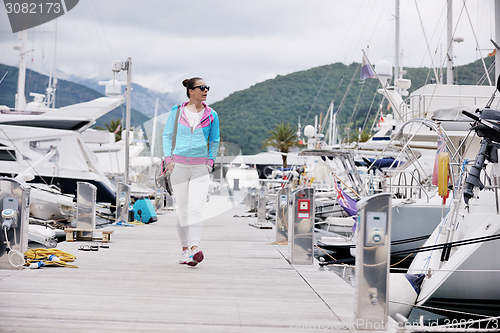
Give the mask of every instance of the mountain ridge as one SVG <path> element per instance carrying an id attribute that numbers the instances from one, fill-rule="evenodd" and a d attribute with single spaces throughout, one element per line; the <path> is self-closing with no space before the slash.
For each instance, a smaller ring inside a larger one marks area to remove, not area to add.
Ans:
<path id="1" fill-rule="evenodd" d="M 104 96 L 104 94 L 83 85 L 62 79 L 58 79 L 56 90 L 55 107 L 59 108 L 74 104 L 86 102 Z M 15 95 L 17 91 L 18 71 L 17 67 L 0 64 L 0 77 L 7 73 L 4 79 L 0 84 L 0 105 L 5 105 L 11 108 L 15 107 Z M 30 93 L 46 94 L 46 88 L 48 84 L 48 76 L 39 73 L 28 69 L 26 71 L 26 82 L 25 89 L 27 97 L 27 102 L 31 101 Z M 125 112 L 125 103 L 97 119 L 95 126 L 101 126 L 113 119 L 122 119 Z M 151 118 L 132 107 L 131 112 L 131 126 L 139 126 Z"/>
<path id="2" fill-rule="evenodd" d="M 348 136 L 342 130 L 349 127 L 351 131 L 364 127 L 370 129 L 375 117 L 376 111 L 382 100 L 382 96 L 376 92 L 380 82 L 376 79 L 360 80 L 359 70 L 362 64 L 354 62 L 349 65 L 337 62 L 329 65 L 321 66 L 284 75 L 279 75 L 274 78 L 256 84 L 244 90 L 234 92 L 224 99 L 210 105 L 219 113 L 221 136 L 223 141 L 238 145 L 244 154 L 254 154 L 264 150 L 262 144 L 275 124 L 283 123 L 298 124 L 299 118 L 302 129 L 309 124 L 314 124 L 315 117 L 324 117 L 330 103 L 334 101 L 334 112 L 337 112 L 337 122 L 341 135 Z M 484 71 L 481 59 L 469 64 L 455 67 L 456 84 L 464 85 L 475 84 L 482 78 Z M 429 75 L 431 69 L 424 67 L 419 68 L 405 68 L 407 73 L 404 77 L 412 80 L 411 92 L 430 82 Z M 490 67 L 494 57 L 486 57 L 486 66 Z M 442 81 L 446 82 L 446 72 Z M 387 112 L 384 105 L 384 113 Z"/>

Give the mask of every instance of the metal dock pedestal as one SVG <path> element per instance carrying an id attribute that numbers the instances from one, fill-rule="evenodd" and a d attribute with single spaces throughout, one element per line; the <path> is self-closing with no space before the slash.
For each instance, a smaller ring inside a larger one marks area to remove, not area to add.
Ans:
<path id="1" fill-rule="evenodd" d="M 120 182 L 117 186 L 116 212 L 116 222 L 128 222 L 129 220 L 130 193 L 130 185 Z"/>
<path id="2" fill-rule="evenodd" d="M 291 215 L 291 221 L 293 221 L 293 225 L 291 237 L 292 242 L 291 251 L 291 260 L 292 264 L 307 265 L 312 265 L 314 257 L 313 245 L 314 239 L 314 220 L 315 216 L 314 209 L 314 189 L 309 187 L 297 189 L 290 194 L 293 207 L 289 208 Z"/>
<path id="3" fill-rule="evenodd" d="M 96 229 L 96 194 L 97 188 L 92 184 L 84 182 L 77 182 L 77 209 L 76 228 L 81 229 Z M 86 231 L 81 233 L 82 238 L 87 238 L 92 241 L 93 236 L 93 232 L 88 232 Z"/>
<path id="4" fill-rule="evenodd" d="M 287 186 L 277 192 L 276 215 L 276 243 L 284 242 L 288 242 L 289 228 L 288 222 L 289 222 L 288 212 L 289 208 L 289 196 L 290 190 Z"/>
<path id="5" fill-rule="evenodd" d="M 0 180 L 0 209 L 2 217 L 0 231 L 0 269 L 22 269 L 22 265 L 24 258 L 24 254 L 28 249 L 29 214 L 30 194 L 31 189 L 29 185 L 23 184 L 14 179 L 1 177 Z"/>
<path id="6" fill-rule="evenodd" d="M 356 287 L 355 291 L 356 303 L 356 323 L 358 329 L 367 330 L 387 330 L 388 312 L 388 283 L 390 260 L 391 200 L 391 193 L 381 193 L 360 200 L 356 205 L 359 212 L 356 249 Z"/>

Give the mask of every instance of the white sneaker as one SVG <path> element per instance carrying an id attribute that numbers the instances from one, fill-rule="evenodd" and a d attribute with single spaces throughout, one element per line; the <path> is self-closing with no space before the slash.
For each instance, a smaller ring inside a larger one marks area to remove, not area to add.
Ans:
<path id="1" fill-rule="evenodd" d="M 186 250 L 182 251 L 182 252 L 180 260 L 179 258 L 179 263 L 182 264 L 187 264 L 188 260 L 189 261 L 190 256 L 190 252 L 189 250 Z"/>
<path id="2" fill-rule="evenodd" d="M 191 266 L 195 266 L 199 263 L 204 259 L 204 256 L 202 250 L 198 248 L 196 248 L 191 254 L 187 262 L 187 265 Z"/>

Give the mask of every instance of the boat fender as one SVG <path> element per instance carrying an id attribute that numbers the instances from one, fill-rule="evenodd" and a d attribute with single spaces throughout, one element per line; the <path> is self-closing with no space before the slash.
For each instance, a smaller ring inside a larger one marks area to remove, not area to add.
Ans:
<path id="1" fill-rule="evenodd" d="M 356 257 L 356 252 L 357 252 L 356 248 L 357 238 L 358 237 L 356 233 L 355 235 L 355 232 L 353 232 L 352 241 L 352 245 L 353 245 L 350 249 L 350 253 L 352 257 Z M 355 231 L 358 231 L 357 226 L 356 227 Z M 357 225 L 357 223 L 355 224 Z M 354 226 L 353 227 L 354 229 Z"/>
<path id="2" fill-rule="evenodd" d="M 442 196 L 444 203 L 449 194 L 448 191 L 449 169 L 449 155 L 446 151 L 446 153 L 439 153 L 438 172 L 438 190 L 439 196 Z"/>
<path id="3" fill-rule="evenodd" d="M 412 274 L 390 273 L 389 278 L 389 302 L 388 307 L 389 315 L 396 320 L 398 313 L 407 318 L 411 311 L 420 291 L 420 288 L 425 276 L 424 274 Z"/>
<path id="4" fill-rule="evenodd" d="M 405 273 L 404 275 L 413 287 L 418 296 L 419 295 L 421 290 L 421 286 L 424 280 L 425 276 L 425 274 L 413 274 Z"/>

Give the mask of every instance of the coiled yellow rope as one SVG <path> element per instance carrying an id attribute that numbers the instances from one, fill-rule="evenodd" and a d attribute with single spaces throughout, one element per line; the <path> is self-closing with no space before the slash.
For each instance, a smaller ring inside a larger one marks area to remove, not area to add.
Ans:
<path id="1" fill-rule="evenodd" d="M 68 262 L 73 262 L 77 257 L 73 255 L 58 249 L 52 248 L 48 249 L 44 248 L 39 248 L 35 249 L 31 248 L 24 253 L 26 262 L 26 267 L 33 263 L 36 263 L 40 261 L 44 262 L 45 266 L 58 266 L 74 268 L 79 268 L 75 265 L 68 264 Z M 58 257 L 61 261 L 54 261 L 48 260 L 50 255 L 54 255 Z"/>

